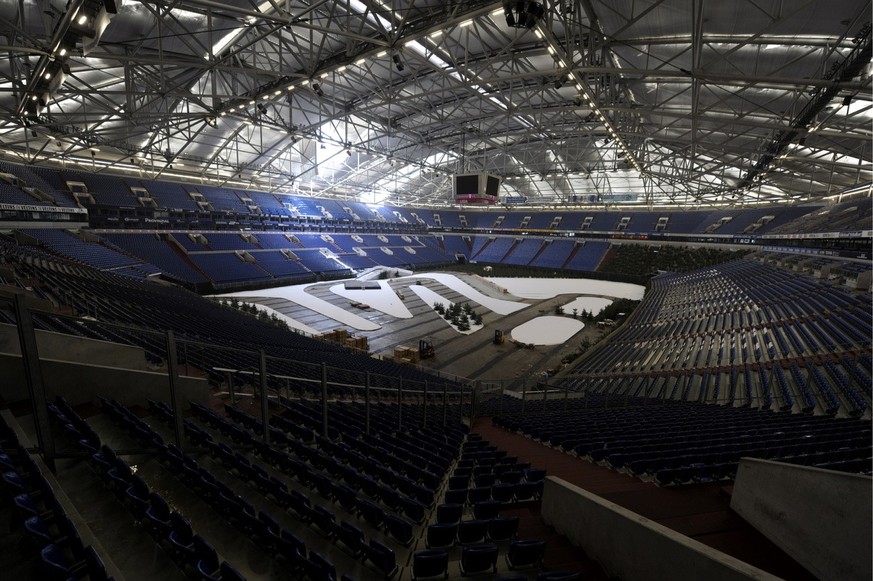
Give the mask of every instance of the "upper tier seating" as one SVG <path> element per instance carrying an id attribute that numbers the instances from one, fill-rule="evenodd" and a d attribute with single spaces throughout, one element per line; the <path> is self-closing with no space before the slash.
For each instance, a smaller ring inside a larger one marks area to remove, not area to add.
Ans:
<path id="1" fill-rule="evenodd" d="M 73 206 L 74 204 L 70 198 L 62 193 L 66 188 L 59 180 L 55 171 L 35 166 L 23 166 L 0 161 L 0 172 L 15 176 L 19 181 L 18 188 L 29 187 L 34 188 L 54 198 L 53 205 L 64 206 Z M 15 203 L 17 202 L 6 201 L 5 194 L 0 193 L 0 201 L 7 203 Z M 34 198 L 29 196 L 30 200 L 27 204 L 39 204 Z M 44 180 L 43 174 L 50 179 Z"/>
<path id="2" fill-rule="evenodd" d="M 494 414 L 499 407 L 505 414 L 494 418 L 494 423 L 512 431 L 520 431 L 535 439 L 639 476 L 653 476 L 662 486 L 733 478 L 740 457 L 755 457 L 851 472 L 871 473 L 870 421 L 866 420 L 803 415 L 727 406 L 709 405 L 613 394 L 589 394 L 585 397 L 564 402 L 559 400 L 525 402 L 527 415 L 520 414 L 521 401 L 507 396 L 486 402 L 483 409 Z M 545 405 L 548 415 L 541 413 Z"/>
<path id="3" fill-rule="evenodd" d="M 650 292 L 628 322 L 612 333 L 607 343 L 575 366 L 562 385 L 571 389 L 757 407 L 761 406 L 831 414 L 863 415 L 869 406 L 866 387 L 854 379 L 856 375 L 851 369 L 844 374 L 837 362 L 845 358 L 852 360 L 871 349 L 871 315 L 868 301 L 839 288 L 797 274 L 749 260 L 739 260 L 683 274 L 665 275 L 653 278 Z"/>
<path id="4" fill-rule="evenodd" d="M 810 205 L 704 211 L 604 211 L 599 209 L 562 211 L 507 210 L 502 208 L 418 209 L 372 206 L 360 202 L 312 198 L 289 194 L 239 190 L 199 184 L 184 184 L 36 166 L 24 166 L 3 162 L 0 170 L 15 176 L 24 184 L 38 189 L 62 206 L 91 205 L 109 207 L 193 212 L 186 220 L 191 227 L 208 228 L 221 220 L 211 213 L 230 213 L 238 223 L 275 227 L 281 225 L 316 228 L 357 224 L 364 228 L 379 223 L 383 229 L 400 228 L 405 232 L 430 227 L 500 231 L 573 231 L 607 233 L 709 234 L 719 236 L 761 235 L 770 233 L 862 230 L 871 228 L 870 198 L 858 198 L 834 206 Z M 4 189 L 0 193 L 0 201 L 28 202 L 19 191 Z M 84 183 L 87 194 L 78 201 L 70 190 L 74 182 Z M 178 223 L 179 216 L 170 216 L 171 222 Z"/>
<path id="5" fill-rule="evenodd" d="M 20 229 L 22 233 L 37 240 L 41 244 L 59 254 L 100 269 L 111 269 L 142 264 L 139 260 L 108 246 L 92 242 L 86 242 L 75 235 L 64 230 L 42 229 Z"/>
<path id="6" fill-rule="evenodd" d="M 189 363 L 212 374 L 220 381 L 224 374 L 213 370 L 220 368 L 250 369 L 256 366 L 256 353 L 260 348 L 276 360 L 272 363 L 281 375 L 321 378 L 320 365 L 327 362 L 330 382 L 363 384 L 363 374 L 370 371 L 374 386 L 392 387 L 400 376 L 410 386 L 426 380 L 438 385 L 455 383 L 412 368 L 349 351 L 340 346 L 304 336 L 215 303 L 183 289 L 148 284 L 138 280 L 64 262 L 29 264 L 28 254 L 19 248 L 2 246 L 3 257 L 20 272 L 20 277 L 32 280 L 31 287 L 39 287 L 57 297 L 76 301 L 70 306 L 83 313 L 100 312 L 100 322 L 40 314 L 34 317 L 37 328 L 142 346 L 150 357 L 161 359 L 166 356 L 162 334 L 169 329 L 175 330 L 178 336 L 207 343 L 216 347 L 188 351 Z M 103 325 L 113 322 L 136 327 L 143 332 L 135 333 Z M 222 351 L 219 346 L 235 347 L 239 352 Z"/>

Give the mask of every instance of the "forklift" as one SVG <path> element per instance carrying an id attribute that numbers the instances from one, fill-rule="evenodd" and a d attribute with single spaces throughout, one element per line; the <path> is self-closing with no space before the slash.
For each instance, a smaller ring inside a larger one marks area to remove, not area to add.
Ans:
<path id="1" fill-rule="evenodd" d="M 494 337 L 493 342 L 495 345 L 499 345 L 503 344 L 505 340 L 505 336 L 503 331 L 498 329 L 494 331 Z"/>
<path id="2" fill-rule="evenodd" d="M 419 340 L 419 359 L 422 360 L 434 357 L 435 356 L 435 352 L 431 338 L 426 338 Z"/>

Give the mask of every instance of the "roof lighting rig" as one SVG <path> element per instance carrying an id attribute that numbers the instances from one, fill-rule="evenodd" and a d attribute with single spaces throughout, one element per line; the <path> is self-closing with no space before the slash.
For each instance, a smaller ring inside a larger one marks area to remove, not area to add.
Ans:
<path id="1" fill-rule="evenodd" d="M 786 129 L 777 131 L 773 139 L 768 145 L 755 164 L 741 180 L 737 186 L 736 190 L 749 190 L 757 186 L 765 174 L 775 166 L 774 161 L 783 158 L 786 150 L 796 139 L 800 145 L 805 143 L 807 134 L 813 132 L 818 128 L 813 125 L 816 116 L 839 94 L 841 85 L 861 73 L 869 63 L 873 52 L 873 38 L 871 38 L 871 25 L 868 21 L 852 40 L 852 48 L 842 61 L 834 61 L 831 67 L 824 76 L 824 80 L 833 81 L 829 85 L 817 87 L 810 93 L 810 99 L 796 117 L 792 119 Z M 848 106 L 851 101 L 851 95 L 846 95 L 843 100 L 843 106 Z"/>
<path id="2" fill-rule="evenodd" d="M 624 156 L 627 162 L 635 168 L 641 174 L 643 170 L 639 162 L 619 134 L 612 122 L 597 104 L 592 92 L 583 79 L 574 69 L 565 52 L 553 35 L 545 26 L 539 26 L 534 31 L 536 37 L 544 42 L 548 52 L 562 68 L 559 72 L 558 80 L 554 83 L 557 89 L 564 84 L 562 78 L 573 82 L 578 92 L 576 102 L 580 104 L 587 104 L 596 120 L 604 127 L 612 140 Z"/>
<path id="3" fill-rule="evenodd" d="M 51 40 L 33 71 L 31 77 L 23 89 L 18 109 L 18 115 L 29 121 L 36 120 L 51 101 L 55 93 L 62 87 L 70 73 L 68 59 L 75 54 L 86 55 L 97 46 L 102 35 L 117 10 L 115 0 L 70 0 L 64 13 L 58 21 L 53 31 Z"/>
<path id="4" fill-rule="evenodd" d="M 545 10 L 541 2 L 520 0 L 513 0 L 503 2 L 504 14 L 507 26 L 517 28 L 523 28 L 532 29 L 543 16 L 545 14 Z"/>

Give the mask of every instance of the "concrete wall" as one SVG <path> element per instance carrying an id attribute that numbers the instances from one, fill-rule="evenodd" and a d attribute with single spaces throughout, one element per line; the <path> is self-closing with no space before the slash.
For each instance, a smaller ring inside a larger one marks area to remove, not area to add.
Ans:
<path id="1" fill-rule="evenodd" d="M 37 346 L 41 358 L 90 363 L 99 362 L 103 364 L 139 370 L 147 370 L 147 363 L 142 349 L 143 348 L 42 330 L 36 330 Z M 9 324 L 0 324 L 0 353 L 21 354 L 17 327 Z"/>
<path id="2" fill-rule="evenodd" d="M 751 579 L 775 580 L 779 578 L 658 524 L 556 477 L 547 477 L 542 502 L 542 516 L 545 522 L 567 537 L 575 545 L 584 549 L 589 556 L 599 561 L 609 574 L 636 581 L 702 581 L 730 581 Z"/>
<path id="3" fill-rule="evenodd" d="M 143 404 L 149 399 L 162 399 L 169 402 L 169 385 L 166 371 L 148 369 L 143 350 L 137 347 L 37 330 L 37 345 L 47 400 L 61 394 L 73 405 L 94 399 L 98 395 L 115 399 L 124 405 Z M 0 323 L 0 374 L 3 398 L 9 401 L 26 400 L 28 396 L 16 327 Z M 204 378 L 181 376 L 178 384 L 182 401 L 191 400 L 206 403 L 208 395 L 208 381 Z"/>
<path id="4" fill-rule="evenodd" d="M 821 580 L 858 581 L 871 579 L 871 549 L 873 545 L 871 499 L 873 481 L 870 477 L 756 459 L 742 459 L 739 465 L 730 507 Z"/>

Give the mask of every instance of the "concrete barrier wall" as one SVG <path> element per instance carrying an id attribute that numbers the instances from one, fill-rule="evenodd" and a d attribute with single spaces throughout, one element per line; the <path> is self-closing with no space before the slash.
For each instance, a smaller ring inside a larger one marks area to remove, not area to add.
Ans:
<path id="1" fill-rule="evenodd" d="M 143 350 L 138 347 L 37 330 L 37 346 L 46 394 L 49 400 L 61 394 L 73 405 L 92 400 L 98 395 L 115 399 L 124 405 L 143 404 L 149 399 L 162 399 L 169 402 L 169 385 L 166 371 L 148 370 Z M 3 396 L 8 401 L 26 400 L 28 396 L 16 326 L 0 323 L 0 374 Z M 206 404 L 208 396 L 208 381 L 204 378 L 181 376 L 178 384 L 182 401 L 191 400 Z"/>
<path id="2" fill-rule="evenodd" d="M 731 500 L 731 507 L 787 553 L 822 580 L 847 581 L 871 580 L 871 547 L 873 543 L 871 532 L 873 481 L 871 477 L 756 459 L 744 459 L 740 462 Z"/>
<path id="3" fill-rule="evenodd" d="M 148 399 L 170 400 L 167 374 L 73 362 L 52 360 L 40 358 L 40 362 L 47 400 L 51 400 L 57 395 L 62 395 L 73 405 L 93 400 L 99 395 L 117 400 L 124 405 L 145 404 Z M 27 391 L 21 355 L 0 354 L 0 376 L 2 380 L 3 397 L 9 401 L 24 400 L 30 396 Z M 177 385 L 183 402 L 190 400 L 207 404 L 209 389 L 207 379 L 181 376 Z"/>
<path id="4" fill-rule="evenodd" d="M 665 527 L 558 478 L 551 476 L 546 480 L 542 503 L 542 516 L 545 522 L 567 537 L 575 545 L 584 549 L 589 556 L 599 561 L 609 574 L 636 581 L 702 581 L 731 581 L 752 579 L 775 580 L 779 578 Z"/>
<path id="5" fill-rule="evenodd" d="M 96 363 L 146 371 L 147 367 L 143 349 L 139 347 L 121 344 L 36 329 L 37 347 L 41 358 L 90 363 Z M 9 324 L 0 324 L 0 353 L 20 354 L 20 348 L 17 327 Z"/>

